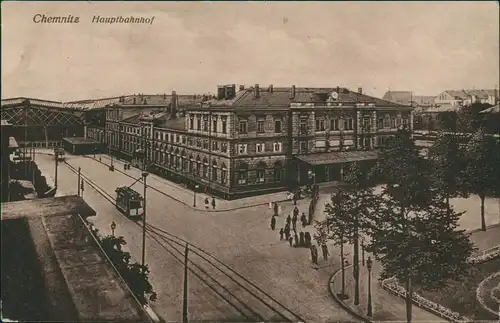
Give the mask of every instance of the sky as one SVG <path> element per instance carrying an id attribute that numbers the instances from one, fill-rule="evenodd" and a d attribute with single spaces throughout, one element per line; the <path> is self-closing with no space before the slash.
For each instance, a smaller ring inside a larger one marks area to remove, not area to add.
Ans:
<path id="1" fill-rule="evenodd" d="M 176 92 L 187 94 L 215 92 L 218 84 L 274 86 L 332 87 L 341 86 L 356 90 L 361 86 L 365 93 L 380 97 L 388 90 L 409 90 L 421 95 L 435 95 L 447 89 L 492 88 L 499 84 L 499 6 L 497 2 L 205 2 L 180 3 L 176 2 L 40 2 L 3 2 L 1 10 L 2 80 L 1 84 L 2 98 L 21 96 L 60 101 L 94 99 L 139 93 L 154 94 Z M 155 17 L 152 24 L 92 24 L 93 16 L 110 17 Z M 79 24 L 37 24 L 32 21 L 35 14 L 50 16 L 79 16 Z"/>

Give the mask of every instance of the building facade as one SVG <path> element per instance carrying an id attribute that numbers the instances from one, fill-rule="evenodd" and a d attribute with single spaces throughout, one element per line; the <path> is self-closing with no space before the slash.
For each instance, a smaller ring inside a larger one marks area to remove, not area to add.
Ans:
<path id="1" fill-rule="evenodd" d="M 209 191 L 224 198 L 234 198 L 283 190 L 315 182 L 341 180 L 347 164 L 358 161 L 372 161 L 377 158 L 376 149 L 384 145 L 389 137 L 403 125 L 412 128 L 413 116 L 411 107 L 365 95 L 360 88 L 356 93 L 344 88 L 324 88 L 272 87 L 261 88 L 258 84 L 249 88 L 240 87 L 238 92 L 234 84 L 219 86 L 216 97 L 205 95 L 182 101 L 174 92 L 162 106 L 120 104 L 106 108 L 106 129 L 88 128 L 88 136 L 107 143 L 111 151 L 139 167 L 144 167 L 136 152 L 141 148 L 147 155 L 147 167 L 161 176 Z"/>

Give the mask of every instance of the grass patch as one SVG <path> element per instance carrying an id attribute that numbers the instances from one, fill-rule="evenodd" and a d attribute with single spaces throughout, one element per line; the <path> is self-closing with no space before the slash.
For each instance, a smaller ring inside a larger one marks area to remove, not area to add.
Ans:
<path id="1" fill-rule="evenodd" d="M 476 300 L 476 288 L 485 278 L 500 270 L 500 257 L 475 266 L 474 269 L 470 274 L 468 278 L 461 281 L 451 281 L 447 287 L 437 291 L 424 291 L 420 292 L 417 287 L 417 292 L 422 296 L 434 302 L 442 305 L 452 310 L 475 320 L 498 320 L 497 316 L 482 308 L 481 304 Z"/>

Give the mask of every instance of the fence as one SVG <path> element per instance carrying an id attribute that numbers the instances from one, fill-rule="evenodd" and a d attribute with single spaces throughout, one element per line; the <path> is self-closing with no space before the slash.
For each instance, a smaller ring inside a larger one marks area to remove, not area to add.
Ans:
<path id="1" fill-rule="evenodd" d="M 317 202 L 319 198 L 319 186 L 315 184 L 312 188 L 312 197 L 311 201 L 309 205 L 308 219 L 308 223 L 309 225 L 311 224 L 313 219 L 313 215 L 315 211 Z"/>
<path id="2" fill-rule="evenodd" d="M 460 313 L 455 312 L 450 309 L 429 300 L 416 293 L 413 293 L 413 303 L 418 306 L 447 320 L 454 322 L 470 322 L 472 320 L 459 314 Z M 479 264 L 500 256 L 500 245 L 487 249 L 476 254 L 468 259 L 468 261 L 474 264 Z M 394 277 L 383 280 L 381 283 L 382 288 L 395 295 L 406 299 L 407 292 L 406 289 L 399 285 L 396 279 Z"/>

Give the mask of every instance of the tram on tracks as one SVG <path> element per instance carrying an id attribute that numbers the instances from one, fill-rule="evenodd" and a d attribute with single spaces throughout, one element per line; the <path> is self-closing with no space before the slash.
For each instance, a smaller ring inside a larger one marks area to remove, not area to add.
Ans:
<path id="1" fill-rule="evenodd" d="M 119 187 L 115 189 L 116 195 L 116 208 L 123 214 L 127 217 L 135 219 L 141 218 L 143 215 L 143 197 L 137 192 L 129 187 L 123 186 L 125 187 Z"/>
<path id="2" fill-rule="evenodd" d="M 65 150 L 62 148 L 58 147 L 54 149 L 55 154 L 54 157 L 56 159 L 59 161 L 64 161 L 65 159 Z"/>

